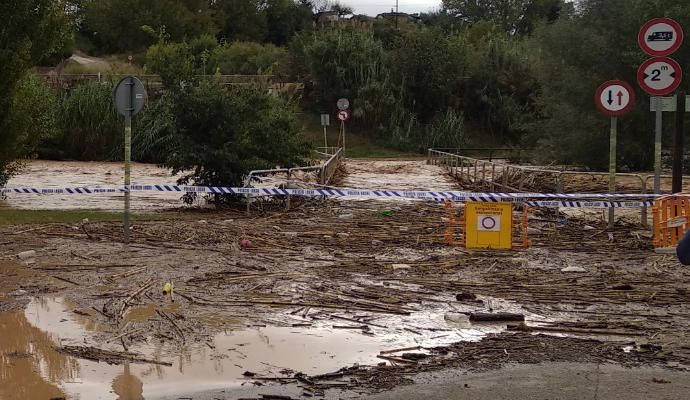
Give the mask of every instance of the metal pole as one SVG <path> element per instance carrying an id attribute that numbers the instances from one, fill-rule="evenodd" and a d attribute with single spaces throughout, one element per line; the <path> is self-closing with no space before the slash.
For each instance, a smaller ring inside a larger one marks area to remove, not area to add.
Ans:
<path id="1" fill-rule="evenodd" d="M 341 122 L 342 137 L 343 149 L 343 156 L 345 156 L 346 149 L 345 140 L 345 123 L 343 122 Z"/>
<path id="2" fill-rule="evenodd" d="M 673 161 L 672 184 L 672 193 L 678 193 L 682 192 L 683 168 L 684 144 L 683 136 L 684 130 L 684 123 L 686 100 L 686 95 L 684 91 L 681 91 L 677 96 L 677 103 L 674 140 L 673 149 Z"/>
<path id="3" fill-rule="evenodd" d="M 654 193 L 659 195 L 661 187 L 660 179 L 661 173 L 662 140 L 662 97 L 658 95 L 655 99 L 656 120 L 655 125 L 655 162 L 654 169 L 655 167 L 654 182 Z"/>
<path id="4" fill-rule="evenodd" d="M 327 136 L 327 128 L 324 124 L 323 128 L 324 132 L 324 152 L 327 153 L 328 153 Z"/>
<path id="5" fill-rule="evenodd" d="M 125 155 L 125 172 L 124 183 L 126 190 L 125 194 L 124 217 L 124 242 L 129 244 L 130 226 L 130 194 L 129 187 L 131 183 L 131 135 L 132 131 L 131 124 L 131 110 L 130 114 L 125 117 L 125 135 L 124 139 Z"/>
<path id="6" fill-rule="evenodd" d="M 610 140 L 610 151 L 609 174 L 609 193 L 614 194 L 616 190 L 616 186 L 615 182 L 616 176 L 616 161 L 617 129 L 617 119 L 616 115 L 611 117 Z M 608 228 L 611 229 L 613 228 L 614 224 L 615 211 L 613 207 L 609 207 L 608 224 Z"/>

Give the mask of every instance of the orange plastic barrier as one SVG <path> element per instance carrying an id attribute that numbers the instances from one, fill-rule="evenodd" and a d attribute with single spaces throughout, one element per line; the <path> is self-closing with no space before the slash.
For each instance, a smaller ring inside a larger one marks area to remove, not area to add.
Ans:
<path id="1" fill-rule="evenodd" d="M 652 209 L 654 228 L 654 235 L 653 244 L 656 249 L 675 247 L 684 234 L 690 224 L 690 197 L 686 196 L 671 195 L 661 197 L 656 200 Z"/>

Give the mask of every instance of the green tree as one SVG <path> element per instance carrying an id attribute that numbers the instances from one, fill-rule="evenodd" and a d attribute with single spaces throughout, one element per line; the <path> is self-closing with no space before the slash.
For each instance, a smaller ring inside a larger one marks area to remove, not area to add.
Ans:
<path id="1" fill-rule="evenodd" d="M 267 32 L 266 41 L 270 42 L 277 45 L 286 45 L 295 34 L 308 28 L 312 23 L 312 5 L 307 2 L 296 2 L 293 0 L 266 0 L 266 6 Z"/>
<path id="2" fill-rule="evenodd" d="M 97 49 L 102 53 L 125 52 L 134 52 L 145 48 L 156 42 L 156 38 L 151 32 L 157 32 L 164 28 L 171 41 L 180 41 L 197 37 L 203 34 L 215 35 L 218 31 L 212 10 L 207 0 L 83 0 L 83 21 L 81 27 L 82 34 L 91 40 Z"/>
<path id="3" fill-rule="evenodd" d="M 0 185 L 4 184 L 9 175 L 11 165 L 15 159 L 26 155 L 27 147 L 17 143 L 30 143 L 34 140 L 25 140 L 27 133 L 33 136 L 32 127 L 42 125 L 36 119 L 41 117 L 32 113 L 28 115 L 21 99 L 17 99 L 19 90 L 25 90 L 23 78 L 28 70 L 42 59 L 59 50 L 70 37 L 70 21 L 65 12 L 65 2 L 58 0 L 9 0 L 0 2 L 0 14 L 3 20 L 3 25 L 0 29 L 0 88 L 0 160 Z M 33 131 L 40 136 L 45 133 Z"/>
<path id="4" fill-rule="evenodd" d="M 565 0 L 443 0 L 443 9 L 459 18 L 466 23 L 471 25 L 480 21 L 487 21 L 495 24 L 510 34 L 523 34 L 530 33 L 536 25 L 543 21 L 553 22 L 558 18 L 565 3 Z"/>
<path id="5" fill-rule="evenodd" d="M 283 75 L 287 69 L 288 55 L 286 50 L 271 44 L 264 44 L 253 42 L 235 42 L 216 48 L 210 58 L 210 63 L 214 71 L 219 71 L 223 74 L 240 74 L 245 75 L 270 74 Z"/>
<path id="6" fill-rule="evenodd" d="M 173 174 L 183 173 L 180 183 L 192 183 L 198 185 L 221 186 L 241 185 L 243 177 L 249 170 L 271 168 L 277 165 L 288 167 L 304 164 L 310 150 L 303 137 L 294 105 L 252 86 L 226 88 L 214 80 L 204 80 L 197 86 L 190 86 L 181 91 L 166 93 L 155 110 L 142 124 L 142 136 L 135 140 L 135 145 L 142 144 L 139 148 L 146 154 L 164 155 L 163 165 L 172 169 Z"/>
<path id="7" fill-rule="evenodd" d="M 217 0 L 212 5 L 214 12 L 215 18 L 220 29 L 219 35 L 223 41 L 227 42 L 236 41 L 254 41 L 261 42 L 265 40 L 268 32 L 268 28 L 264 4 L 264 0 Z"/>

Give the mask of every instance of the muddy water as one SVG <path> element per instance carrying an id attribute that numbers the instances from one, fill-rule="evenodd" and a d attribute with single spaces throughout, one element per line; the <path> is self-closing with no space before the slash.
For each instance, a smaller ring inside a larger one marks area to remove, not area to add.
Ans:
<path id="1" fill-rule="evenodd" d="M 388 160 L 347 160 L 346 165 L 347 176 L 344 178 L 342 186 L 350 188 L 375 189 L 435 190 L 442 191 L 458 190 L 457 184 L 440 166 L 429 165 L 423 160 L 406 161 Z"/>
<path id="2" fill-rule="evenodd" d="M 404 326 L 412 326 L 420 331 L 415 334 L 394 328 L 395 320 L 378 322 L 391 325 L 392 329 L 378 331 L 372 336 L 348 329 L 335 329 L 331 327 L 307 328 L 264 327 L 219 333 L 209 345 L 171 352 L 153 345 L 130 349 L 151 358 L 174 363 L 172 367 L 145 364 L 111 365 L 73 358 L 56 352 L 53 345 L 81 345 L 121 351 L 120 345 L 98 342 L 92 339 L 94 333 L 113 328 L 95 325 L 89 318 L 74 313 L 75 306 L 64 299 L 34 299 L 24 311 L 0 314 L 0 398 L 5 400 L 60 397 L 87 399 L 154 399 L 158 397 L 212 390 L 239 388 L 245 380 L 242 375 L 247 370 L 262 376 L 278 376 L 299 371 L 311 374 L 331 372 L 354 364 L 371 365 L 382 361 L 376 357 L 379 351 L 412 346 L 432 346 L 464 340 L 480 340 L 487 332 L 499 332 L 505 328 L 499 325 L 473 326 L 466 323 L 443 325 L 443 315 L 419 312 L 406 319 Z M 152 310 L 142 309 L 134 312 L 130 317 L 132 321 L 148 318 Z M 444 325 L 447 329 L 424 330 L 426 326 L 437 326 Z"/>
<path id="3" fill-rule="evenodd" d="M 66 162 L 37 160 L 28 162 L 24 170 L 8 182 L 7 187 L 59 188 L 64 187 L 110 187 L 123 185 L 124 173 L 123 163 L 96 162 Z M 123 206 L 123 194 L 67 195 L 27 195 L 9 194 L 5 200 L 0 199 L 0 208 L 35 209 L 80 209 L 121 210 Z M 157 210 L 163 208 L 180 207 L 179 194 L 151 192 L 133 192 L 132 197 L 132 209 L 137 210 Z M 132 184 L 175 184 L 177 177 L 171 175 L 169 171 L 151 164 L 134 163 L 132 167 Z"/>

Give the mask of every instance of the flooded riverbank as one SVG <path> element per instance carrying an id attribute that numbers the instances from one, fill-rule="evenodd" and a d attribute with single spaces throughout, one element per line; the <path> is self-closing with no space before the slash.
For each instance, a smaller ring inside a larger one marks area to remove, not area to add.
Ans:
<path id="1" fill-rule="evenodd" d="M 9 180 L 7 187 L 49 188 L 82 187 L 92 188 L 122 186 L 124 182 L 124 164 L 113 162 L 89 162 L 29 160 L 20 173 Z M 110 211 L 122 211 L 124 194 L 64 195 L 16 195 L 10 194 L 4 199 L 0 199 L 0 208 L 47 210 L 69 210 L 84 209 Z M 154 192 L 132 192 L 132 209 L 138 211 L 154 211 L 184 206 L 180 199 L 180 195 L 176 193 Z M 150 164 L 132 163 L 132 184 L 175 184 L 178 177 L 171 174 L 169 170 Z"/>

